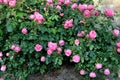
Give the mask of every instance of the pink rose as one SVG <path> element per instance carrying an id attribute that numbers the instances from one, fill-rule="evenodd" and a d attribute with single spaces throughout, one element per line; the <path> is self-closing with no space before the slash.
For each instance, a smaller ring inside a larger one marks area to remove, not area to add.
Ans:
<path id="1" fill-rule="evenodd" d="M 59 54 L 63 51 L 62 50 L 59 46 L 59 48 L 57 48 L 58 55 Z"/>
<path id="2" fill-rule="evenodd" d="M 16 3 L 16 1 L 14 0 L 13 1 L 9 1 L 9 6 L 11 7 L 15 7 Z"/>
<path id="3" fill-rule="evenodd" d="M 0 0 L 0 4 L 4 3 L 2 2 L 4 1 Z"/>
<path id="4" fill-rule="evenodd" d="M 113 33 L 114 36 L 118 36 L 119 34 L 119 30 L 118 29 L 114 29 L 113 32 Z"/>
<path id="5" fill-rule="evenodd" d="M 63 0 L 59 0 L 59 2 L 63 3 L 65 1 Z"/>
<path id="6" fill-rule="evenodd" d="M 73 3 L 75 4 L 72 4 L 71 8 L 73 9 L 77 8 L 77 3 Z"/>
<path id="7" fill-rule="evenodd" d="M 83 24 L 86 22 L 84 20 L 80 20 L 80 23 Z"/>
<path id="8" fill-rule="evenodd" d="M 101 69 L 102 68 L 102 64 L 98 63 L 96 65 L 96 69 Z"/>
<path id="9" fill-rule="evenodd" d="M 42 24 L 43 20 L 45 20 L 43 16 L 40 14 L 38 13 L 40 12 L 34 12 L 34 20 L 37 20 L 39 24 Z"/>
<path id="10" fill-rule="evenodd" d="M 49 42 L 48 41 L 48 45 L 49 49 L 54 50 L 58 49 L 57 48 L 57 43 Z"/>
<path id="11" fill-rule="evenodd" d="M 64 4 L 68 5 L 72 2 L 70 0 L 65 0 Z"/>
<path id="12" fill-rule="evenodd" d="M 119 49 L 120 47 L 120 42 L 117 42 L 116 45 Z"/>
<path id="13" fill-rule="evenodd" d="M 1 60 L 2 60 L 1 56 L 0 59 Z"/>
<path id="14" fill-rule="evenodd" d="M 47 10 L 45 6 L 44 9 L 45 12 Z"/>
<path id="15" fill-rule="evenodd" d="M 50 49 L 47 49 L 47 54 L 50 55 L 54 52 Z"/>
<path id="16" fill-rule="evenodd" d="M 60 13 L 60 16 L 63 17 L 64 15 L 64 13 Z"/>
<path id="17" fill-rule="evenodd" d="M 81 75 L 85 75 L 85 70 L 81 69 L 83 70 L 79 70 L 81 71 L 79 72 Z"/>
<path id="18" fill-rule="evenodd" d="M 93 40 L 95 39 L 97 35 L 95 31 L 96 30 L 92 30 L 91 32 L 90 30 L 89 37 L 90 38 Z"/>
<path id="19" fill-rule="evenodd" d="M 105 80 L 109 80 L 107 77 Z"/>
<path id="20" fill-rule="evenodd" d="M 89 18 L 91 15 L 90 11 L 89 10 L 85 10 L 83 14 L 85 18 Z"/>
<path id="21" fill-rule="evenodd" d="M 51 4 L 52 2 L 52 0 L 47 0 L 47 3 Z"/>
<path id="22" fill-rule="evenodd" d="M 79 4 L 78 9 L 80 11 L 85 11 L 83 10 L 87 9 L 87 5 L 86 4 L 80 5 L 82 4 Z"/>
<path id="23" fill-rule="evenodd" d="M 8 4 L 8 0 L 3 0 L 4 5 L 5 4 Z"/>
<path id="24" fill-rule="evenodd" d="M 86 38 L 90 38 L 89 33 L 88 35 L 87 33 Z"/>
<path id="25" fill-rule="evenodd" d="M 57 10 L 61 10 L 61 6 L 57 5 L 56 8 Z"/>
<path id="26" fill-rule="evenodd" d="M 92 78 L 95 78 L 96 77 L 96 73 L 94 72 L 90 72 L 89 76 Z"/>
<path id="27" fill-rule="evenodd" d="M 21 51 L 20 47 L 18 46 L 17 45 L 14 49 L 14 51 L 18 53 L 19 52 Z"/>
<path id="28" fill-rule="evenodd" d="M 59 43 L 60 46 L 63 46 L 65 44 L 64 40 L 60 40 Z"/>
<path id="29" fill-rule="evenodd" d="M 36 44 L 34 48 L 36 52 L 37 51 L 38 52 L 42 50 L 43 46 L 42 48 L 42 45 L 38 44 Z"/>
<path id="30" fill-rule="evenodd" d="M 94 5 L 88 5 L 87 9 L 91 11 L 92 10 L 94 9 Z"/>
<path id="31" fill-rule="evenodd" d="M 22 28 L 22 31 L 20 31 L 24 34 L 27 34 L 28 31 L 27 28 Z"/>
<path id="32" fill-rule="evenodd" d="M 77 36 L 79 37 L 83 37 L 83 36 L 85 33 L 85 31 L 80 31 L 82 32 L 78 32 Z"/>
<path id="33" fill-rule="evenodd" d="M 1 53 L 0 51 L 0 57 L 4 56 L 3 55 L 2 51 Z"/>
<path id="34" fill-rule="evenodd" d="M 73 27 L 73 19 L 65 21 L 64 26 L 65 30 L 66 29 Z"/>
<path id="35" fill-rule="evenodd" d="M 11 48 L 13 51 L 14 49 L 16 46 L 17 45 L 12 45 Z"/>
<path id="36" fill-rule="evenodd" d="M 2 78 L 0 78 L 0 80 L 5 80 Z"/>
<path id="37" fill-rule="evenodd" d="M 79 55 L 75 55 L 72 57 L 72 61 L 76 63 L 80 62 L 80 56 Z"/>
<path id="38" fill-rule="evenodd" d="M 110 9 L 106 9 L 104 12 L 105 15 L 109 17 L 113 17 L 114 15 L 114 11 Z"/>
<path id="39" fill-rule="evenodd" d="M 98 16 L 101 14 L 96 10 L 94 10 L 93 13 L 93 15 Z"/>
<path id="40" fill-rule="evenodd" d="M 64 51 L 66 56 L 70 56 L 72 53 L 73 52 L 69 49 L 65 50 Z"/>
<path id="41" fill-rule="evenodd" d="M 6 56 L 9 57 L 10 53 L 6 53 Z"/>
<path id="42" fill-rule="evenodd" d="M 118 78 L 120 78 L 120 71 L 118 74 Z"/>
<path id="43" fill-rule="evenodd" d="M 46 59 L 45 56 L 41 56 L 41 60 L 40 58 L 41 62 L 45 62 Z"/>
<path id="44" fill-rule="evenodd" d="M 77 47 L 80 43 L 80 42 L 77 38 L 74 42 L 76 46 L 77 44 Z"/>
<path id="45" fill-rule="evenodd" d="M 2 65 L 1 67 L 1 71 L 4 71 L 2 72 L 6 71 L 6 65 Z"/>
<path id="46" fill-rule="evenodd" d="M 107 75 L 111 74 L 110 73 L 110 70 L 108 68 L 104 70 L 104 74 Z"/>
<path id="47" fill-rule="evenodd" d="M 120 48 L 117 48 L 117 52 L 120 53 Z"/>
<path id="48" fill-rule="evenodd" d="M 30 19 L 34 19 L 36 17 L 34 15 L 30 15 Z"/>

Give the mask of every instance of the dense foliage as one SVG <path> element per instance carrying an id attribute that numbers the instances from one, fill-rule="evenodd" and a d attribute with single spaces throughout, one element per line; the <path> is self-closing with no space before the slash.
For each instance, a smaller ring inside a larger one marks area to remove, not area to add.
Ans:
<path id="1" fill-rule="evenodd" d="M 86 3 L 93 3 L 88 0 L 81 0 L 82 2 L 77 1 L 63 0 L 54 1 L 50 0 L 18 0 L 20 1 L 12 0 L 0 0 L 0 29 L 0 65 L 1 69 L 0 73 L 0 77 L 5 78 L 5 80 L 13 80 L 15 76 L 15 78 L 21 80 L 27 80 L 28 73 L 29 74 L 38 72 L 43 73 L 56 68 L 60 68 L 63 63 L 67 64 L 68 61 L 74 64 L 76 70 L 80 71 L 80 75 L 83 75 L 83 80 L 88 80 L 93 78 L 102 80 L 106 78 L 110 75 L 114 78 L 120 77 L 120 54 L 119 56 L 120 50 L 120 43 L 119 26 L 113 25 L 114 15 L 114 10 L 107 9 L 103 12 L 95 9 L 95 7 L 91 4 Z"/>

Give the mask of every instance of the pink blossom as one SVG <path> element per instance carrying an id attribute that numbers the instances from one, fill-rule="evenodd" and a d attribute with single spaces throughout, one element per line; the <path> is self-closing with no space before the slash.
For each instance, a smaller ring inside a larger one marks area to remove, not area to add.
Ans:
<path id="1" fill-rule="evenodd" d="M 9 6 L 11 7 L 15 7 L 16 5 L 16 0 L 12 0 L 14 1 L 9 1 Z"/>
<path id="2" fill-rule="evenodd" d="M 57 48 L 57 43 L 49 42 L 48 43 L 48 48 L 52 50 L 56 50 Z"/>
<path id="3" fill-rule="evenodd" d="M 28 31 L 27 28 L 22 28 L 22 31 L 20 31 L 24 34 L 27 34 Z"/>
<path id="4" fill-rule="evenodd" d="M 86 22 L 84 20 L 80 20 L 80 23 L 83 24 Z"/>
<path id="5" fill-rule="evenodd" d="M 19 52 L 21 51 L 20 47 L 18 46 L 17 45 L 14 49 L 14 51 L 18 53 Z"/>
<path id="6" fill-rule="evenodd" d="M 85 11 L 83 10 L 87 9 L 87 5 L 85 4 L 81 5 L 83 4 L 79 4 L 78 9 L 80 11 Z"/>
<path id="7" fill-rule="evenodd" d="M 118 78 L 120 78 L 120 72 L 118 72 Z"/>
<path id="8" fill-rule="evenodd" d="M 68 5 L 72 2 L 70 0 L 65 0 L 64 4 Z"/>
<path id="9" fill-rule="evenodd" d="M 40 14 L 38 13 L 40 12 L 34 12 L 35 20 L 39 20 L 43 21 L 44 19 L 44 17 Z"/>
<path id="10" fill-rule="evenodd" d="M 47 54 L 50 55 L 53 53 L 53 50 L 49 49 L 47 49 Z"/>
<path id="11" fill-rule="evenodd" d="M 88 5 L 87 9 L 91 11 L 92 10 L 94 9 L 94 5 Z"/>
<path id="12" fill-rule="evenodd" d="M 43 46 L 42 48 L 42 45 L 38 44 L 36 44 L 34 48 L 36 52 L 37 51 L 38 52 L 42 50 Z"/>
<path id="13" fill-rule="evenodd" d="M 80 56 L 79 55 L 75 55 L 72 57 L 72 61 L 76 63 L 80 62 Z"/>
<path id="14" fill-rule="evenodd" d="M 120 42 L 117 42 L 116 45 L 119 49 L 120 47 Z"/>
<path id="15" fill-rule="evenodd" d="M 105 80 L 109 80 L 107 77 Z"/>
<path id="16" fill-rule="evenodd" d="M 97 35 L 95 31 L 96 30 L 92 30 L 91 32 L 90 30 L 89 37 L 90 38 L 93 40 L 95 39 Z"/>
<path id="17" fill-rule="evenodd" d="M 60 13 L 60 16 L 63 17 L 64 15 L 64 13 Z"/>
<path id="18" fill-rule="evenodd" d="M 59 54 L 63 51 L 62 50 L 59 46 L 59 48 L 57 48 L 58 55 Z"/>
<path id="19" fill-rule="evenodd" d="M 0 4 L 3 3 L 3 0 L 0 0 Z"/>
<path id="20" fill-rule="evenodd" d="M 66 29 L 73 27 L 73 19 L 65 21 L 64 26 L 65 30 Z"/>
<path id="21" fill-rule="evenodd" d="M 86 38 L 90 38 L 89 33 L 88 35 L 87 33 Z"/>
<path id="22" fill-rule="evenodd" d="M 119 34 L 119 30 L 118 29 L 114 29 L 113 32 L 113 33 L 114 36 L 118 36 Z"/>
<path id="23" fill-rule="evenodd" d="M 77 36 L 79 37 L 83 37 L 83 36 L 85 33 L 85 31 L 80 31 L 82 32 L 78 32 Z"/>
<path id="24" fill-rule="evenodd" d="M 63 46 L 65 44 L 64 40 L 60 40 L 59 43 L 60 46 Z"/>
<path id="25" fill-rule="evenodd" d="M 2 60 L 1 56 L 0 59 L 1 60 Z"/>
<path id="26" fill-rule="evenodd" d="M 113 17 L 114 15 L 114 11 L 110 9 L 106 9 L 104 12 L 105 15 L 109 17 Z"/>
<path id="27" fill-rule="evenodd" d="M 6 53 L 6 56 L 9 57 L 10 53 Z"/>
<path id="28" fill-rule="evenodd" d="M 14 49 L 16 46 L 17 45 L 12 45 L 11 48 L 13 51 Z"/>
<path id="29" fill-rule="evenodd" d="M 8 0 L 3 0 L 4 5 L 5 4 L 8 4 Z"/>
<path id="30" fill-rule="evenodd" d="M 117 52 L 120 53 L 120 48 L 117 48 Z"/>
<path id="31" fill-rule="evenodd" d="M 2 65 L 1 67 L 1 71 L 4 71 L 2 72 L 6 71 L 6 65 Z"/>
<path id="32" fill-rule="evenodd" d="M 65 1 L 63 0 L 59 0 L 59 2 L 63 3 Z"/>
<path id="33" fill-rule="evenodd" d="M 81 75 L 85 75 L 85 70 L 81 69 L 83 70 L 79 70 L 81 71 L 79 72 Z"/>
<path id="34" fill-rule="evenodd" d="M 41 62 L 45 62 L 46 59 L 45 56 L 41 56 L 41 60 L 40 58 Z"/>
<path id="35" fill-rule="evenodd" d="M 36 17 L 34 15 L 30 15 L 30 19 L 34 19 Z"/>
<path id="36" fill-rule="evenodd" d="M 44 9 L 45 12 L 47 10 L 45 6 Z"/>
<path id="37" fill-rule="evenodd" d="M 77 44 L 77 47 L 80 43 L 80 42 L 77 38 L 74 42 L 76 46 Z"/>
<path id="38" fill-rule="evenodd" d="M 104 74 L 107 75 L 111 74 L 110 73 L 110 70 L 108 68 L 104 70 Z"/>
<path id="39" fill-rule="evenodd" d="M 61 6 L 57 5 L 56 8 L 57 10 L 61 10 Z"/>
<path id="40" fill-rule="evenodd" d="M 101 69 L 102 68 L 102 64 L 98 63 L 96 65 L 96 69 Z"/>
<path id="41" fill-rule="evenodd" d="M 1 53 L 0 51 L 0 57 L 4 56 L 3 55 L 2 51 Z"/>
<path id="42" fill-rule="evenodd" d="M 89 18 L 91 15 L 90 11 L 89 10 L 85 10 L 83 14 L 85 18 Z"/>
<path id="43" fill-rule="evenodd" d="M 98 16 L 101 14 L 96 10 L 94 10 L 93 13 L 93 15 Z"/>
<path id="44" fill-rule="evenodd" d="M 66 56 L 70 56 L 72 53 L 73 52 L 69 49 L 65 50 L 64 51 Z"/>
<path id="45" fill-rule="evenodd" d="M 47 0 L 47 3 L 51 4 L 52 2 L 52 0 Z"/>
<path id="46" fill-rule="evenodd" d="M 92 78 L 95 78 L 96 77 L 96 73 L 94 72 L 90 72 L 89 76 Z"/>
<path id="47" fill-rule="evenodd" d="M 73 9 L 77 8 L 77 3 L 73 3 L 75 4 L 72 4 L 71 8 Z"/>
<path id="48" fill-rule="evenodd" d="M 2 78 L 0 78 L 0 80 L 5 80 Z"/>

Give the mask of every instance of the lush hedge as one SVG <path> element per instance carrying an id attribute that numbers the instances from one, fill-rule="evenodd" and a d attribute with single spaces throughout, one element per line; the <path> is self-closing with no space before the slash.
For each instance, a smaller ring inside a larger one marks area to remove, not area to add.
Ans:
<path id="1" fill-rule="evenodd" d="M 88 80 L 93 78 L 102 80 L 106 78 L 106 77 L 110 75 L 116 79 L 119 73 L 120 63 L 120 42 L 119 27 L 113 25 L 114 15 L 114 11 L 107 9 L 103 12 L 95 9 L 93 5 L 85 4 L 80 4 L 79 1 L 77 2 L 66 0 L 67 1 L 62 0 L 50 2 L 53 0 L 21 0 L 17 1 L 13 0 L 9 0 L 8 2 L 4 2 L 0 0 L 1 5 L 0 6 L 0 16 L 1 14 L 0 21 L 0 63 L 1 69 L 0 76 L 7 79 L 4 80 L 13 80 L 13 75 L 17 79 L 26 80 L 28 75 L 29 74 L 37 72 L 43 73 L 55 68 L 60 68 L 64 61 L 66 65 L 68 61 L 74 64 L 76 70 L 80 71 L 80 75 L 83 75 L 83 80 Z M 84 3 L 88 3 L 88 0 Z"/>

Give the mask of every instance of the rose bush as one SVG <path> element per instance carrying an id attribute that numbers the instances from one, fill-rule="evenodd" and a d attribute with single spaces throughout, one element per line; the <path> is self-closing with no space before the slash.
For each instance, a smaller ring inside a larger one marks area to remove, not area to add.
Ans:
<path id="1" fill-rule="evenodd" d="M 102 80 L 110 76 L 115 79 L 119 77 L 120 71 L 120 37 L 119 30 L 120 30 L 119 26 L 113 25 L 114 15 L 115 15 L 113 10 L 107 9 L 104 11 L 97 10 L 92 4 L 87 4 L 89 0 L 84 1 L 84 0 L 77 1 L 65 0 L 60 0 L 56 1 L 50 0 L 22 0 L 18 1 L 14 0 L 0 0 L 0 16 L 1 14 L 0 21 L 0 70 L 1 68 L 0 75 L 0 79 L 4 78 L 6 80 L 14 80 L 14 79 L 27 80 L 27 76 L 32 73 L 40 72 L 41 73 L 47 72 L 55 68 L 59 68 L 63 63 L 68 64 L 67 61 L 74 64 L 76 69 L 81 76 L 83 76 L 83 80 L 98 79 Z"/>

